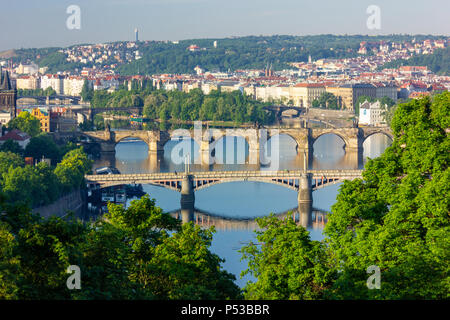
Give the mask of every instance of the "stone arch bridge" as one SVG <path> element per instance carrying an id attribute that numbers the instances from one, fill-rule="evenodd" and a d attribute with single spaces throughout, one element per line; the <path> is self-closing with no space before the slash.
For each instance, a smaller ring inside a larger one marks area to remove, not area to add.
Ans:
<path id="1" fill-rule="evenodd" d="M 393 139 L 392 131 L 387 127 L 365 127 L 363 128 L 269 128 L 255 129 L 251 128 L 243 129 L 209 129 L 195 128 L 190 130 L 184 129 L 179 129 L 166 131 L 154 130 L 147 131 L 143 130 L 125 130 L 111 131 L 108 129 L 104 131 L 82 132 L 80 134 L 90 138 L 94 142 L 100 144 L 101 152 L 106 153 L 114 153 L 116 144 L 126 138 L 136 138 L 142 140 L 148 145 L 148 149 L 150 153 L 157 152 L 163 152 L 164 146 L 171 138 L 180 137 L 185 137 L 193 139 L 199 146 L 202 162 L 208 163 L 211 153 L 216 143 L 224 136 L 234 136 L 243 137 L 246 141 L 248 145 L 250 153 L 256 151 L 260 151 L 260 146 L 270 139 L 280 135 L 289 135 L 296 143 L 298 152 L 312 153 L 314 142 L 322 136 L 328 134 L 334 134 L 341 138 L 344 143 L 344 147 L 346 151 L 355 152 L 362 152 L 364 141 L 373 134 L 383 134 Z"/>

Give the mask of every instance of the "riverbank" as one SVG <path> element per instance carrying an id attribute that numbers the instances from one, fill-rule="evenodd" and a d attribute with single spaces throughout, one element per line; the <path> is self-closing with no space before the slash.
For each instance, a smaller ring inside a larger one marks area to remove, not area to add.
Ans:
<path id="1" fill-rule="evenodd" d="M 82 191 L 79 189 L 61 197 L 53 203 L 48 205 L 32 209 L 32 212 L 40 214 L 43 218 L 49 218 L 50 216 L 54 216 L 63 217 L 72 212 L 76 215 L 82 214 L 84 205 Z"/>

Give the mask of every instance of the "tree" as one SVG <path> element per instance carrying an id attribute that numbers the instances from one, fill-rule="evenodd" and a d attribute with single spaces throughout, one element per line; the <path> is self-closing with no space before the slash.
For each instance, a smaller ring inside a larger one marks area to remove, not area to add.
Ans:
<path id="1" fill-rule="evenodd" d="M 88 159 L 82 148 L 78 148 L 70 151 L 65 155 L 60 163 L 59 162 L 54 171 L 62 187 L 64 193 L 67 193 L 81 186 L 84 180 L 84 176 L 91 170 L 92 161 Z"/>
<path id="2" fill-rule="evenodd" d="M 312 107 L 317 108 L 335 109 L 335 110 L 339 109 L 337 97 L 333 94 L 329 92 L 323 92 L 317 99 L 313 100 L 312 105 Z"/>
<path id="3" fill-rule="evenodd" d="M 0 299 L 5 300 L 18 299 L 18 292 L 19 288 L 17 284 L 17 276 L 19 269 L 19 260 L 15 253 L 17 243 L 13 235 L 10 231 L 9 225 L 4 222 L 0 221 Z"/>
<path id="4" fill-rule="evenodd" d="M 260 244 L 251 243 L 241 249 L 242 258 L 248 260 L 248 268 L 241 275 L 251 274 L 257 278 L 256 282 L 249 282 L 244 289 L 246 299 L 274 299 L 278 300 L 317 299 L 323 298 L 325 290 L 331 285 L 331 279 L 326 262 L 327 258 L 323 243 L 311 240 L 309 234 L 305 228 L 295 223 L 290 217 L 281 220 L 271 214 L 269 217 L 257 219 L 258 225 L 263 231 L 257 231 L 257 239 Z"/>
<path id="5" fill-rule="evenodd" d="M 21 156 L 24 152 L 23 148 L 19 145 L 19 143 L 11 139 L 7 139 L 1 146 L 0 144 L 0 151 L 3 152 L 8 152 L 16 154 Z"/>
<path id="6" fill-rule="evenodd" d="M 341 188 L 325 229 L 334 269 L 340 271 L 329 295 L 334 298 L 417 299 L 421 298 L 432 299 L 449 298 L 450 227 L 448 214 L 449 210 L 450 174 L 448 163 L 449 140 L 446 131 L 449 126 L 450 92 L 435 97 L 434 102 L 427 98 L 412 101 L 398 106 L 391 125 L 395 137 L 392 145 L 378 158 L 369 161 L 363 173 L 363 180 L 346 181 Z M 366 290 L 366 268 L 374 264 L 381 269 L 382 281 L 380 290 Z"/>
<path id="7" fill-rule="evenodd" d="M 0 180 L 4 173 L 7 173 L 10 168 L 23 167 L 25 163 L 23 159 L 19 154 L 11 152 L 5 152 L 1 151 L 0 154 Z"/>
<path id="8" fill-rule="evenodd" d="M 15 129 L 25 132 L 31 136 L 32 137 L 37 136 L 40 132 L 40 121 L 36 118 L 26 111 L 22 111 L 17 117 L 9 121 L 7 126 L 10 130 Z"/>
<path id="9" fill-rule="evenodd" d="M 94 91 L 92 87 L 89 84 L 88 80 L 85 80 L 80 94 L 82 98 L 83 101 L 89 102 L 92 100 Z"/>
<path id="10" fill-rule="evenodd" d="M 129 280 L 142 288 L 144 296 L 160 299 L 222 299 L 237 298 L 239 294 L 239 289 L 233 282 L 234 276 L 220 269 L 221 259 L 209 251 L 212 238 L 212 230 L 203 230 L 190 224 L 181 227 L 179 221 L 155 206 L 155 201 L 146 196 L 138 200 L 132 201 L 130 207 L 126 209 L 119 205 L 109 204 L 106 219 L 112 226 L 124 232 L 126 236 L 127 247 L 133 248 L 129 255 L 130 262 L 129 271 Z M 171 235 L 167 232 L 176 231 Z"/>
<path id="11" fill-rule="evenodd" d="M 29 157 L 33 157 L 35 159 L 40 159 L 44 157 L 51 159 L 55 164 L 59 160 L 61 156 L 59 148 L 50 136 L 46 133 L 43 133 L 35 137 L 31 138 L 25 149 L 25 156 Z"/>
<path id="12" fill-rule="evenodd" d="M 7 173 L 3 174 L 2 188 L 8 199 L 11 203 L 22 202 L 27 204 L 31 207 L 37 207 L 49 204 L 55 201 L 59 196 L 59 184 L 53 171 L 46 163 L 42 162 L 36 166 L 14 167 L 10 167 Z"/>
<path id="13" fill-rule="evenodd" d="M 449 217 L 450 171 L 448 167 L 450 141 L 448 137 L 448 130 L 450 123 L 450 93 L 446 92 L 431 99 L 425 98 L 398 105 L 391 125 L 394 136 L 393 144 L 378 158 L 369 160 L 363 172 L 363 178 L 344 182 L 339 191 L 337 202 L 333 205 L 324 231 L 325 239 L 320 243 L 309 240 L 308 233 L 293 222 L 277 220 L 273 217 L 260 220 L 259 225 L 263 230 L 257 232 L 261 247 L 252 243 L 242 249 L 245 259 L 249 260 L 248 268 L 243 274 L 250 273 L 257 277 L 257 282 L 246 284 L 245 293 L 246 298 L 263 299 L 307 299 L 311 298 L 342 299 L 448 299 L 450 295 L 450 221 Z M 367 288 L 368 268 L 377 266 L 381 272 L 381 288 L 371 290 Z"/>

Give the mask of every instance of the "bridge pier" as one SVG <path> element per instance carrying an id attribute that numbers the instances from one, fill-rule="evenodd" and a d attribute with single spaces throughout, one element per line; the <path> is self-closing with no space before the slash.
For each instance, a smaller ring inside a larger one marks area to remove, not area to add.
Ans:
<path id="1" fill-rule="evenodd" d="M 310 219 L 312 212 L 312 204 L 313 200 L 312 197 L 311 178 L 311 174 L 304 173 L 306 174 L 302 174 L 299 180 L 298 204 L 298 208 L 300 217 L 300 222 L 302 226 L 306 227 L 310 225 Z"/>
<path id="2" fill-rule="evenodd" d="M 194 208 L 181 208 L 180 213 L 181 211 L 181 216 L 182 224 L 184 224 L 194 220 Z"/>
<path id="3" fill-rule="evenodd" d="M 207 141 L 201 140 L 199 143 L 199 152 L 201 163 L 201 164 L 208 165 L 213 163 L 211 157 L 210 141 L 208 139 Z"/>
<path id="4" fill-rule="evenodd" d="M 107 142 L 100 142 L 100 151 L 102 155 L 106 155 L 115 154 L 115 143 Z"/>
<path id="5" fill-rule="evenodd" d="M 195 198 L 193 182 L 193 176 L 188 174 L 183 179 L 181 185 L 181 197 L 180 201 L 182 210 L 183 209 L 193 209 L 194 207 L 195 202 Z"/>
<path id="6" fill-rule="evenodd" d="M 156 140 L 152 140 L 148 142 L 148 150 L 149 154 L 154 154 L 152 153 L 160 154 L 164 152 L 164 146 L 159 142 L 161 141 Z"/>

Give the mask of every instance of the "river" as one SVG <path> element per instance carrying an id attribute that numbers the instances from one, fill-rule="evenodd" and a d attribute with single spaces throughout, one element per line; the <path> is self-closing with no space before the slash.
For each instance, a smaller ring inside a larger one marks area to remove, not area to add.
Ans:
<path id="1" fill-rule="evenodd" d="M 242 246 L 255 239 L 254 224 L 239 222 L 239 219 L 265 216 L 272 212 L 276 214 L 296 209 L 298 205 L 297 192 L 281 186 L 264 183 L 263 182 L 232 182 L 215 185 L 195 192 L 195 206 L 202 214 L 218 221 L 212 244 L 211 250 L 225 260 L 223 267 L 237 277 L 236 283 L 242 287 L 251 277 L 247 276 L 241 279 L 240 274 L 247 266 L 247 261 L 240 261 L 241 255 L 238 251 Z M 109 165 L 115 166 L 123 173 L 171 172 L 184 170 L 184 163 L 176 164 L 171 159 L 172 152 L 177 145 L 183 144 L 194 162 L 198 156 L 198 145 L 191 140 L 179 141 L 169 141 L 164 148 L 164 156 L 149 155 L 147 145 L 141 140 L 125 140 L 117 145 L 115 156 L 95 160 L 94 168 Z M 381 134 L 370 136 L 364 143 L 364 153 L 358 162 L 358 155 L 347 153 L 343 150 L 344 143 L 337 135 L 327 134 L 320 137 L 314 144 L 314 152 L 309 157 L 309 169 L 356 169 L 364 167 L 368 157 L 374 158 L 380 155 L 391 142 L 389 138 Z M 290 136 L 281 135 L 279 141 L 279 169 L 303 169 L 303 154 L 297 154 L 295 141 Z M 161 187 L 146 184 L 143 190 L 156 200 L 156 204 L 165 211 L 176 212 L 180 209 L 180 193 Z M 313 206 L 316 210 L 329 211 L 334 203 L 340 184 L 329 186 L 313 192 Z M 217 142 L 216 149 L 216 159 L 227 159 L 227 151 L 235 153 L 234 157 L 235 161 L 239 158 L 238 146 L 246 145 L 244 138 L 234 137 L 226 137 Z M 268 168 L 253 164 L 216 164 L 209 166 L 191 164 L 190 171 L 221 170 L 264 170 Z M 323 238 L 322 234 L 324 223 L 319 212 L 314 211 L 312 222 L 307 228 L 313 240 L 319 240 Z M 245 152 L 248 157 L 248 145 Z"/>

